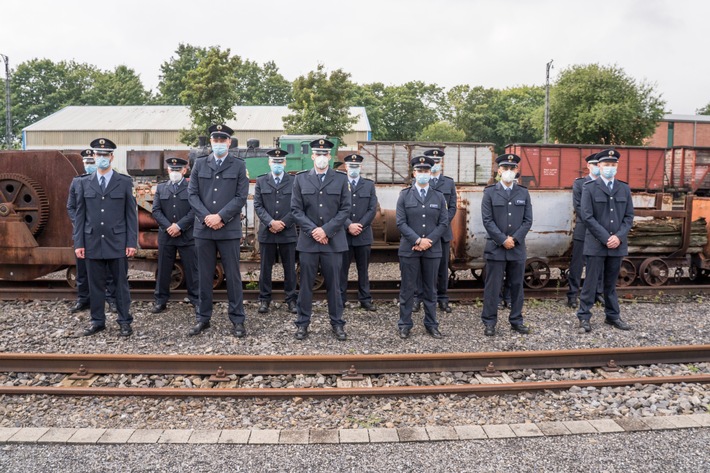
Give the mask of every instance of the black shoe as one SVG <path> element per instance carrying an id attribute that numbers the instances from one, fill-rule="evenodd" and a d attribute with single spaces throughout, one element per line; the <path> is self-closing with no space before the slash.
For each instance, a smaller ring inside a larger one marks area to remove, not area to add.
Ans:
<path id="1" fill-rule="evenodd" d="M 268 313 L 270 304 L 270 301 L 262 300 L 258 309 L 258 313 Z"/>
<path id="2" fill-rule="evenodd" d="M 511 330 L 523 334 L 529 334 L 531 329 L 527 326 L 523 324 L 511 324 Z"/>
<path id="3" fill-rule="evenodd" d="M 295 314 L 297 313 L 297 304 L 295 300 L 292 300 L 287 303 L 289 312 Z"/>
<path id="4" fill-rule="evenodd" d="M 588 333 L 592 331 L 590 321 L 586 320 L 581 320 L 579 326 L 579 333 Z"/>
<path id="5" fill-rule="evenodd" d="M 133 331 L 130 325 L 131 324 L 121 324 L 120 327 L 119 336 L 122 337 L 127 337 L 131 335 L 132 335 Z"/>
<path id="6" fill-rule="evenodd" d="M 108 302 L 109 310 L 109 312 L 118 314 L 117 306 L 116 302 Z"/>
<path id="7" fill-rule="evenodd" d="M 484 330 L 484 335 L 487 336 L 494 336 L 495 334 L 495 325 L 493 324 L 486 324 Z"/>
<path id="8" fill-rule="evenodd" d="M 294 336 L 296 340 L 301 340 L 305 339 L 308 335 L 308 328 L 305 326 L 299 326 Z"/>
<path id="9" fill-rule="evenodd" d="M 87 302 L 76 302 L 76 304 L 70 308 L 70 313 L 75 313 L 77 312 L 86 310 L 90 308 L 90 304 Z"/>
<path id="10" fill-rule="evenodd" d="M 620 330 L 629 331 L 627 330 L 632 330 L 630 326 L 625 322 L 619 318 L 620 319 L 615 319 L 613 320 L 606 318 L 604 322 L 609 325 L 611 325 L 616 328 Z"/>
<path id="11" fill-rule="evenodd" d="M 199 322 L 195 325 L 191 329 L 188 334 L 190 336 L 194 336 L 199 334 L 211 326 L 209 321 L 206 322 Z"/>
<path id="12" fill-rule="evenodd" d="M 599 294 L 597 294 L 595 298 L 595 302 L 601 305 L 601 307 L 605 307 L 605 301 L 603 295 Z"/>
<path id="13" fill-rule="evenodd" d="M 375 306 L 369 301 L 364 301 L 366 302 L 361 302 L 360 305 L 362 308 L 368 311 L 373 311 L 373 312 L 377 310 Z"/>
<path id="14" fill-rule="evenodd" d="M 452 311 L 451 307 L 450 307 L 448 302 L 439 302 L 439 304 L 438 304 L 440 309 L 447 313 L 451 313 Z"/>
<path id="15" fill-rule="evenodd" d="M 410 328 L 401 328 L 397 331 L 399 332 L 399 337 L 402 339 L 406 339 L 409 337 L 410 333 Z"/>
<path id="16" fill-rule="evenodd" d="M 106 329 L 104 325 L 94 325 L 92 324 L 83 331 L 83 336 L 90 336 L 102 331 Z"/>
<path id="17" fill-rule="evenodd" d="M 233 329 L 233 335 L 238 338 L 242 338 L 246 336 L 246 331 L 243 323 L 235 323 Z"/>
<path id="18" fill-rule="evenodd" d="M 428 328 L 427 326 L 426 330 L 430 335 L 433 338 L 437 339 L 441 339 L 442 337 L 442 335 L 440 331 L 436 327 Z"/>
<path id="19" fill-rule="evenodd" d="M 567 303 L 567 307 L 575 309 L 578 307 L 578 303 L 576 298 L 568 298 Z"/>
<path id="20" fill-rule="evenodd" d="M 414 303 L 413 310 L 415 312 L 419 312 L 421 309 L 421 301 L 417 301 Z"/>
<path id="21" fill-rule="evenodd" d="M 332 327 L 332 330 L 335 335 L 337 340 L 341 341 L 345 341 L 347 339 L 347 335 L 344 329 L 341 325 L 337 325 Z"/>
<path id="22" fill-rule="evenodd" d="M 151 310 L 151 313 L 156 314 L 160 313 L 166 310 L 166 304 L 154 304 Z"/>

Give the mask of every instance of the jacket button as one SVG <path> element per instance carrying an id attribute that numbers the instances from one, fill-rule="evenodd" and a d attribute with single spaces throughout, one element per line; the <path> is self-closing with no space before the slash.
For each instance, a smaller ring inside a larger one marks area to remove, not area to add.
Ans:
<path id="1" fill-rule="evenodd" d="M 213 201 L 213 204 L 216 204 L 216 201 Z"/>
<path id="2" fill-rule="evenodd" d="M 422 227 L 426 227 L 426 224 L 423 224 Z"/>
<path id="3" fill-rule="evenodd" d="M 508 213 L 509 216 L 513 215 L 511 214 L 513 213 Z"/>
<path id="4" fill-rule="evenodd" d="M 106 198 L 102 196 L 102 200 L 104 200 Z"/>
<path id="5" fill-rule="evenodd" d="M 101 209 L 101 212 L 104 212 L 104 209 Z"/>
<path id="6" fill-rule="evenodd" d="M 609 222 L 614 223 L 614 221 L 612 220 Z"/>
<path id="7" fill-rule="evenodd" d="M 215 187 L 214 191 L 218 191 L 217 187 L 216 189 Z"/>
<path id="8" fill-rule="evenodd" d="M 319 207 L 323 207 L 323 204 L 319 204 Z"/>
<path id="9" fill-rule="evenodd" d="M 512 202 L 510 202 L 507 204 L 512 205 Z"/>
<path id="10" fill-rule="evenodd" d="M 104 225 L 104 222 L 102 222 L 99 224 Z"/>
<path id="11" fill-rule="evenodd" d="M 219 179 L 219 176 L 215 176 L 216 179 Z"/>
<path id="12" fill-rule="evenodd" d="M 276 204 L 279 204 L 279 201 L 276 201 Z"/>
<path id="13" fill-rule="evenodd" d="M 318 193 L 323 194 L 323 191 L 321 191 Z"/>
<path id="14" fill-rule="evenodd" d="M 104 235 L 102 233 L 101 237 L 104 238 Z"/>

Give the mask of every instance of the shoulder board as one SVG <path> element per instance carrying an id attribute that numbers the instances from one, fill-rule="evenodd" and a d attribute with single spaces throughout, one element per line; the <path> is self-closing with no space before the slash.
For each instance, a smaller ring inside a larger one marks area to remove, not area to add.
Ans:
<path id="1" fill-rule="evenodd" d="M 401 193 L 409 190 L 413 187 L 411 186 L 412 185 L 408 186 L 402 189 L 401 192 Z"/>
<path id="2" fill-rule="evenodd" d="M 270 173 L 266 173 L 259 175 L 258 178 L 263 177 L 268 175 Z"/>
<path id="3" fill-rule="evenodd" d="M 309 172 L 311 170 L 309 169 L 305 170 L 303 170 L 296 173 L 297 175 Z"/>
<path id="4" fill-rule="evenodd" d="M 593 180 L 589 180 L 585 182 L 584 183 L 585 186 L 590 184 L 596 182 L 596 179 L 591 179 Z"/>
<path id="5" fill-rule="evenodd" d="M 335 170 L 335 172 L 345 175 L 346 175 L 346 172 L 339 170 Z"/>
<path id="6" fill-rule="evenodd" d="M 519 184 L 515 184 L 519 187 L 527 190 L 527 186 L 521 185 Z"/>
<path id="7" fill-rule="evenodd" d="M 453 181 L 455 180 L 451 177 L 447 176 L 443 176 L 443 179 L 447 179 Z"/>
<path id="8" fill-rule="evenodd" d="M 623 183 L 627 185 L 628 185 L 628 183 L 624 181 L 617 179 L 615 180 L 618 182 Z"/>
<path id="9" fill-rule="evenodd" d="M 87 176 L 89 174 L 80 174 L 82 175 L 77 175 L 72 178 L 75 179 Z"/>
<path id="10" fill-rule="evenodd" d="M 374 180 L 372 179 L 367 178 L 363 177 L 360 177 L 361 180 L 372 182 L 374 183 Z"/>
<path id="11" fill-rule="evenodd" d="M 575 179 L 575 181 L 578 180 L 582 179 L 586 179 L 586 176 L 582 176 L 584 177 L 579 177 Z"/>
<path id="12" fill-rule="evenodd" d="M 490 187 L 494 187 L 497 185 L 495 184 L 491 184 L 487 186 L 486 185 L 485 189 L 492 188 Z"/>

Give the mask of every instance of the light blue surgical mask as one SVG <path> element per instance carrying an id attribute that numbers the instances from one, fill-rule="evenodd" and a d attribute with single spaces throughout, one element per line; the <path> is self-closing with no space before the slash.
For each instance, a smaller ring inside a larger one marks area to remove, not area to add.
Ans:
<path id="1" fill-rule="evenodd" d="M 348 176 L 351 178 L 356 178 L 360 176 L 360 168 L 348 168 Z"/>
<path id="2" fill-rule="evenodd" d="M 424 185 L 429 183 L 431 176 L 429 173 L 418 173 L 416 176 L 416 180 L 418 184 Z"/>
<path id="3" fill-rule="evenodd" d="M 607 179 L 611 179 L 615 176 L 617 172 L 617 168 L 608 166 L 601 169 L 602 176 Z"/>
<path id="4" fill-rule="evenodd" d="M 599 176 L 600 174 L 600 170 L 599 166 L 593 165 L 592 164 L 591 170 L 591 174 L 594 176 Z"/>
<path id="5" fill-rule="evenodd" d="M 96 159 L 96 165 L 97 165 L 99 169 L 105 170 L 109 168 L 110 166 L 110 158 L 106 156 L 103 156 Z"/>
<path id="6" fill-rule="evenodd" d="M 227 154 L 228 150 L 228 145 L 225 143 L 213 143 L 212 146 L 213 153 L 217 156 L 221 157 Z"/>
<path id="7" fill-rule="evenodd" d="M 95 172 L 97 168 L 96 164 L 84 164 L 85 173 L 90 174 Z"/>
<path id="8" fill-rule="evenodd" d="M 283 173 L 284 171 L 284 165 L 282 164 L 277 164 L 275 163 L 270 165 L 271 171 L 272 171 L 274 175 L 279 175 Z"/>
<path id="9" fill-rule="evenodd" d="M 431 168 L 431 173 L 434 174 L 441 172 L 442 168 L 441 162 L 436 164 L 434 164 Z"/>

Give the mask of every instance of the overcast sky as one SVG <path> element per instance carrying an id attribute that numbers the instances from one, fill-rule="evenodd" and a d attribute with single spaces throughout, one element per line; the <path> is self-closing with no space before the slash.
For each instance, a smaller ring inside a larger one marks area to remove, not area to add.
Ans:
<path id="1" fill-rule="evenodd" d="M 11 67 L 34 58 L 77 61 L 110 70 L 122 63 L 138 72 L 146 88 L 156 89 L 162 63 L 172 57 L 180 42 L 204 47 L 216 45 L 259 63 L 273 60 L 288 81 L 311 71 L 321 62 L 329 70 L 343 68 L 358 83 L 402 84 L 413 79 L 450 87 L 458 84 L 502 88 L 524 85 L 545 85 L 545 64 L 553 58 L 552 80 L 569 65 L 596 63 L 620 66 L 631 77 L 653 83 L 666 101 L 667 112 L 688 115 L 710 102 L 710 0 L 598 0 L 594 1 L 552 0 L 361 0 L 357 1 L 285 0 L 220 1 L 152 0 L 2 0 L 0 7 L 0 53 L 9 56 Z"/>

